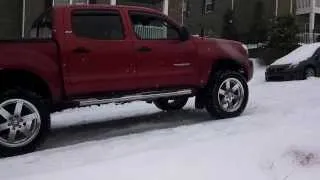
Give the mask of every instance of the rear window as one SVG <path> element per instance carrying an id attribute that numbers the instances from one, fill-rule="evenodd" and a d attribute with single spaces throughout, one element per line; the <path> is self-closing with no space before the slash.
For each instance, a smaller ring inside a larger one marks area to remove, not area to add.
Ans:
<path id="1" fill-rule="evenodd" d="M 121 18 L 120 13 L 116 11 L 75 11 L 72 15 L 72 30 L 75 35 L 80 37 L 103 40 L 120 40 L 124 39 L 123 26 Z"/>
<path id="2" fill-rule="evenodd" d="M 51 10 L 47 12 L 46 12 L 39 17 L 39 18 L 35 20 L 28 34 L 27 38 L 36 39 L 51 39 L 52 37 L 52 12 Z"/>

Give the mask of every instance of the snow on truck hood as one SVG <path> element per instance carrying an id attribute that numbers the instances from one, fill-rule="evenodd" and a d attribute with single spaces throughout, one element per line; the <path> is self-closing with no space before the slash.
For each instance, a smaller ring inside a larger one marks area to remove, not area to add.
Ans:
<path id="1" fill-rule="evenodd" d="M 311 57 L 320 46 L 320 43 L 315 43 L 311 44 L 303 45 L 291 52 L 287 55 L 275 61 L 272 65 L 276 65 L 293 64 L 299 64 L 300 62 L 305 60 Z"/>

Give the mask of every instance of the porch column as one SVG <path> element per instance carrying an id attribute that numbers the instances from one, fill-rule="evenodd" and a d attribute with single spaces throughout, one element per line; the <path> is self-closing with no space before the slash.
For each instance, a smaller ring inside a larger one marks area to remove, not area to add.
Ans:
<path id="1" fill-rule="evenodd" d="M 309 41 L 312 42 L 313 42 L 313 35 L 315 24 L 315 8 L 316 4 L 315 0 L 311 0 L 311 11 L 309 15 Z"/>
<path id="2" fill-rule="evenodd" d="M 163 6 L 162 10 L 163 8 L 163 13 L 166 15 L 170 14 L 169 13 L 169 0 L 163 0 Z"/>
<path id="3" fill-rule="evenodd" d="M 309 16 L 309 33 L 313 33 L 315 25 L 315 13 L 313 12 L 311 12 Z"/>
<path id="4" fill-rule="evenodd" d="M 24 38 L 25 37 L 25 33 L 26 19 L 26 0 L 23 0 L 22 15 L 22 22 L 21 37 Z"/>
<path id="5" fill-rule="evenodd" d="M 110 5 L 116 5 L 117 4 L 117 0 L 110 0 Z"/>
<path id="6" fill-rule="evenodd" d="M 231 10 L 234 10 L 234 0 L 231 0 Z"/>
<path id="7" fill-rule="evenodd" d="M 278 15 L 278 7 L 279 3 L 278 0 L 275 0 L 275 17 L 279 16 Z"/>

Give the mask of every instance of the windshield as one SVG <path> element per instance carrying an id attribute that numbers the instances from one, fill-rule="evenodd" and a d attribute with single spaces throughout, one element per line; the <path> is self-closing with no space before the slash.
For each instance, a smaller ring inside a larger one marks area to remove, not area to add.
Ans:
<path id="1" fill-rule="evenodd" d="M 276 65 L 291 64 L 297 64 L 304 60 L 305 60 L 313 56 L 313 55 L 320 46 L 320 43 L 315 43 L 313 44 L 303 45 L 300 47 L 296 49 L 287 55 L 275 61 L 272 65 Z"/>

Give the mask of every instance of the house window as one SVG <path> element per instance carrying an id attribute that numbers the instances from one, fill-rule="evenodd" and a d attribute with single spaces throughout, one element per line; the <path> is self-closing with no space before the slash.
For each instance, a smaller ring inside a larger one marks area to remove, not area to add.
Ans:
<path id="1" fill-rule="evenodd" d="M 205 14 L 213 12 L 215 8 L 215 0 L 205 0 L 204 3 L 204 10 Z"/>

